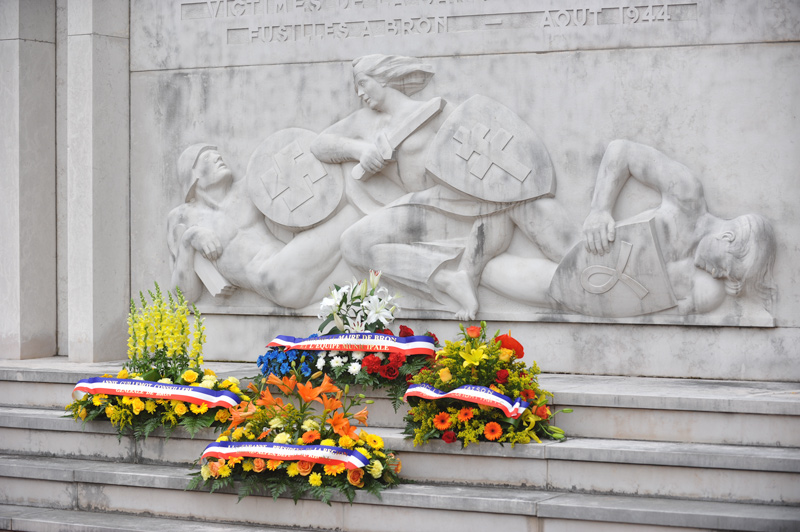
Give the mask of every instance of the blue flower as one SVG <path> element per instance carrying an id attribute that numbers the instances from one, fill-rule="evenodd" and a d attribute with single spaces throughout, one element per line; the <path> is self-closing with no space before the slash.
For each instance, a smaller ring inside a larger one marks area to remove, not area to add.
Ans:
<path id="1" fill-rule="evenodd" d="M 285 375 L 286 374 L 290 373 L 291 369 L 290 365 L 285 362 L 280 365 L 280 373 Z"/>
<path id="2" fill-rule="evenodd" d="M 311 369 L 306 362 L 303 362 L 300 368 L 300 370 L 301 374 L 305 377 L 307 377 L 311 375 Z"/>

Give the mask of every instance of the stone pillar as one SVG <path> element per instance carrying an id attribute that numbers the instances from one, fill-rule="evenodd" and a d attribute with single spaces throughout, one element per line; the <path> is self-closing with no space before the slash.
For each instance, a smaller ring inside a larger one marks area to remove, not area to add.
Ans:
<path id="1" fill-rule="evenodd" d="M 56 275 L 55 166 L 55 0 L 0 0 L 0 192 L 0 317 L 0 359 L 24 359 L 55 355 L 56 351 Z"/>
<path id="2" fill-rule="evenodd" d="M 94 362 L 124 358 L 126 351 L 126 317 L 130 299 L 129 274 L 129 0 L 71 0 L 68 4 L 68 54 L 67 81 L 68 151 L 67 225 L 68 243 L 68 346 L 70 361 Z"/>

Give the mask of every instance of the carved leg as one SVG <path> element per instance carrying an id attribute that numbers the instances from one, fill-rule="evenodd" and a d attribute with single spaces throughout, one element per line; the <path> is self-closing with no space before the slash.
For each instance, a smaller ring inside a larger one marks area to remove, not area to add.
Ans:
<path id="1" fill-rule="evenodd" d="M 552 198 L 543 198 L 525 202 L 508 211 L 514 222 L 527 237 L 536 244 L 545 256 L 552 261 L 558 263 L 575 244 L 581 240 L 580 225 L 576 222 L 569 219 L 562 205 L 556 200 Z"/>

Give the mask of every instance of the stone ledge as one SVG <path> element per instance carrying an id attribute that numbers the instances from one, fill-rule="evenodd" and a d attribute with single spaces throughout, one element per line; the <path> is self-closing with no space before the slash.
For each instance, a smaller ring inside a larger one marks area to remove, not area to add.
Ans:
<path id="1" fill-rule="evenodd" d="M 416 509 L 443 510 L 470 514 L 499 514 L 529 517 L 649 525 L 676 526 L 720 530 L 777 531 L 795 530 L 800 520 L 800 508 L 795 507 L 626 496 L 607 496 L 550 491 L 485 487 L 441 486 L 416 484 L 402 486 L 383 492 L 383 499 L 379 500 L 369 494 L 359 493 L 354 504 L 360 506 L 402 507 L 412 514 Z M 159 497 L 170 497 L 170 492 L 183 489 L 187 482 L 186 468 L 143 466 L 76 460 L 53 459 L 47 466 L 38 466 L 35 460 L 18 457 L 2 456 L 0 460 L 4 476 L 13 478 L 26 472 L 28 478 L 50 479 L 55 481 L 168 490 Z M 12 519 L 20 513 L 30 517 L 32 510 L 11 506 L 0 506 L 0 519 Z M 198 496 L 210 500 L 214 495 L 197 491 Z M 343 498 L 334 498 L 334 504 L 344 503 Z M 185 503 L 187 494 L 179 497 Z"/>
<path id="2" fill-rule="evenodd" d="M 35 530 L 39 532 L 151 532 L 157 530 L 180 530 L 186 532 L 289 532 L 303 532 L 308 529 L 266 527 L 181 520 L 133 515 L 103 513 L 74 510 L 64 510 L 7 505 L 0 505 L 0 528 L 11 530 Z"/>
<path id="3" fill-rule="evenodd" d="M 580 375 L 542 374 L 539 379 L 540 386 L 554 394 L 557 405 L 627 408 L 662 410 L 684 410 L 693 411 L 800 416 L 800 383 L 685 379 Z"/>
<path id="4" fill-rule="evenodd" d="M 587 438 L 570 438 L 562 442 L 546 440 L 541 444 L 518 445 L 513 448 L 509 445 L 477 444 L 461 449 L 459 445 L 435 440 L 417 448 L 398 429 L 373 428 L 369 429 L 382 437 L 389 448 L 401 452 L 517 459 L 584 461 L 720 469 L 800 473 L 800 448 L 660 442 Z M 116 430 L 106 422 L 88 422 L 83 429 L 82 423 L 61 417 L 61 413 L 51 410 L 0 407 L 0 427 L 18 428 L 35 430 L 116 434 Z M 192 441 L 198 445 L 215 440 L 217 435 L 212 429 L 202 429 Z M 177 428 L 170 440 L 188 440 L 188 434 L 181 428 Z M 149 438 L 160 439 L 164 431 L 158 430 Z M 195 458 L 189 456 L 187 463 Z"/>

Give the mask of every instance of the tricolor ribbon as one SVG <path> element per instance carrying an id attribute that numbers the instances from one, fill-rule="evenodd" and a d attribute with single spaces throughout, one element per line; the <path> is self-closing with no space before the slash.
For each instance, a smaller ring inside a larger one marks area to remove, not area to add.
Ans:
<path id="1" fill-rule="evenodd" d="M 434 355 L 435 349 L 432 337 L 426 336 L 418 336 L 398 337 L 390 335 L 374 333 L 352 333 L 308 338 L 297 338 L 289 336 L 278 336 L 268 344 L 268 347 L 283 347 L 288 350 L 292 349 L 318 351 L 322 350 L 380 352 L 399 352 L 408 355 L 422 354 L 427 355 Z"/>
<path id="2" fill-rule="evenodd" d="M 340 447 L 316 445 L 301 445 L 283 444 L 268 442 L 224 442 L 210 443 L 204 451 L 201 458 L 206 459 L 210 457 L 226 459 L 237 457 L 243 457 L 279 460 L 300 460 L 329 465 L 344 464 L 347 469 L 365 468 L 369 463 L 369 459 L 363 454 L 357 450 L 350 450 Z"/>
<path id="3" fill-rule="evenodd" d="M 218 407 L 230 408 L 240 404 L 241 398 L 236 394 L 226 390 L 217 391 L 197 386 L 189 386 L 130 379 L 120 379 L 99 377 L 80 380 L 75 386 L 73 392 L 73 398 L 80 399 L 84 393 L 142 397 L 156 399 L 177 400 L 199 405 L 206 404 L 209 408 Z"/>
<path id="4" fill-rule="evenodd" d="M 435 400 L 449 398 L 493 407 L 501 409 L 507 417 L 518 419 L 528 407 L 529 403 L 517 398 L 514 402 L 508 397 L 483 386 L 469 385 L 461 386 L 449 392 L 444 392 L 428 384 L 415 384 L 410 386 L 404 395 L 404 399 L 411 397 L 417 397 L 429 400 Z"/>

